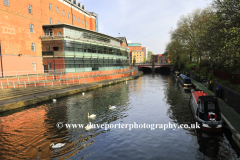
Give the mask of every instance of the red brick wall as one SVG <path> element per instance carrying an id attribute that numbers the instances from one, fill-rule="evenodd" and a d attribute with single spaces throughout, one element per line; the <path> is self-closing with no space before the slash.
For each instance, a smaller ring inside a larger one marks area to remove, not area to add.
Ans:
<path id="1" fill-rule="evenodd" d="M 59 21 L 59 23 L 65 23 L 92 30 L 96 31 L 95 19 L 87 16 L 75 10 L 61 2 L 57 0 L 23 0 L 19 1 L 9 0 L 9 6 L 5 6 L 3 0 L 0 0 L 0 32 L 1 50 L 2 54 L 7 54 L 15 57 L 22 53 L 21 59 L 19 59 L 19 63 L 31 63 L 27 60 L 29 57 L 34 57 L 38 62 L 42 60 L 42 55 L 41 40 L 40 36 L 44 34 L 42 26 L 44 24 L 50 24 L 50 17 L 54 25 Z M 17 71 L 18 69 L 17 65 L 12 64 L 4 67 L 4 71 Z M 27 65 L 21 67 L 23 71 L 32 70 L 31 65 Z M 34 24 L 34 32 L 30 34 L 30 24 Z M 42 70 L 42 63 L 37 63 L 37 70 Z M 32 14 L 28 13 L 28 5 L 32 5 Z M 31 51 L 31 43 L 35 43 L 35 51 Z M 12 61 L 4 61 L 3 64 L 10 64 Z M 49 10 L 49 3 L 51 3 L 52 8 L 53 9 Z M 66 11 L 65 12 L 65 16 L 62 15 L 62 10 Z M 56 11 L 56 7 L 58 7 L 58 14 Z M 70 13 L 70 18 L 68 18 L 68 13 Z M 75 14 L 75 20 L 72 19 Z M 80 22 L 78 22 L 78 18 L 80 18 Z M 84 24 L 82 24 L 82 20 L 84 20 Z"/>

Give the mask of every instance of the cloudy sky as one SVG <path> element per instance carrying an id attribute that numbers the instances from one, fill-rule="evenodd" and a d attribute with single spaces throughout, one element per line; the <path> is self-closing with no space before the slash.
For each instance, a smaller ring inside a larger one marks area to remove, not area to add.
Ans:
<path id="1" fill-rule="evenodd" d="M 143 0 L 77 0 L 85 5 L 88 11 L 97 13 L 99 17 L 99 32 L 115 37 L 118 37 L 120 32 L 120 36 L 125 36 L 129 40 L 135 43 L 141 43 L 143 47 L 148 47 L 155 54 L 160 54 L 164 53 L 165 47 L 170 38 L 169 32 L 172 28 L 176 28 L 177 21 L 178 21 L 181 15 L 186 15 L 194 10 L 198 8 L 204 8 L 210 5 L 213 0 L 147 0 L 149 1 Z"/>

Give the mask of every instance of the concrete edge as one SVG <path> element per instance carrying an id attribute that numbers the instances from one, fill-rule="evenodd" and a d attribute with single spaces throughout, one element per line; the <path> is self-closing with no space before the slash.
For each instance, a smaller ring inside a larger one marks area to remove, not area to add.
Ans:
<path id="1" fill-rule="evenodd" d="M 136 79 L 143 75 L 143 72 L 139 71 L 137 74 L 126 77 L 119 78 L 117 79 L 113 79 L 109 82 L 103 82 L 99 84 L 93 84 L 87 87 L 77 89 L 73 89 L 68 91 L 60 91 L 56 94 L 52 94 L 47 96 L 40 96 L 36 98 L 29 99 L 22 101 L 18 101 L 18 102 L 1 105 L 0 106 L 0 112 L 3 112 L 14 109 L 35 104 L 53 99 L 67 96 L 72 95 L 77 93 L 95 89 L 114 84 L 129 80 Z M 92 83 L 87 83 L 90 84 Z M 67 89 L 69 88 L 64 88 Z"/>
<path id="2" fill-rule="evenodd" d="M 232 138 L 239 148 L 240 148 L 240 135 L 231 124 L 222 113 L 221 115 L 224 121 L 230 129 L 232 133 Z"/>

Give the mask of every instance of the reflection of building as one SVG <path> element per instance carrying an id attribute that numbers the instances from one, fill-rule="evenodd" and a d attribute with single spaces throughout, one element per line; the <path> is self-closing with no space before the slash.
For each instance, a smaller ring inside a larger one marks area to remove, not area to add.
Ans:
<path id="1" fill-rule="evenodd" d="M 131 52 L 132 58 L 132 64 L 135 57 L 136 63 L 144 63 L 144 52 L 142 51 L 133 51 Z"/>
<path id="2" fill-rule="evenodd" d="M 127 58 L 128 54 L 127 49 L 120 46 L 120 43 L 122 43 L 122 40 L 97 32 L 89 30 L 66 24 L 56 24 L 54 25 L 43 25 L 44 30 L 45 34 L 42 38 L 43 62 L 44 70 L 57 69 L 63 70 L 68 73 L 71 72 L 94 71 L 103 70 L 108 70 L 121 69 L 128 68 L 128 63 Z"/>

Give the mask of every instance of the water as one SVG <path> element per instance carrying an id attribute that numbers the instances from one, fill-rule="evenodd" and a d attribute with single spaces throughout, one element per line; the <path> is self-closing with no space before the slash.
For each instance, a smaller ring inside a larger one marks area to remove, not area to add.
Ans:
<path id="1" fill-rule="evenodd" d="M 238 159 L 237 151 L 234 150 L 230 142 L 225 135 L 217 138 L 212 137 L 199 139 L 195 133 L 194 129 L 165 129 L 158 128 L 154 130 L 150 128 L 134 128 L 130 130 L 127 128 L 111 128 L 106 130 L 103 128 L 97 128 L 87 131 L 81 128 L 68 129 L 65 127 L 59 129 L 55 126 L 59 122 L 66 124 L 86 124 L 90 123 L 97 124 L 133 124 L 134 122 L 139 125 L 142 124 L 194 124 L 189 106 L 190 92 L 186 92 L 182 88 L 171 75 L 164 75 L 158 74 L 154 75 L 148 74 L 137 79 L 109 86 L 99 89 L 87 92 L 84 96 L 80 93 L 69 97 L 58 99 L 56 103 L 49 101 L 33 107 L 2 113 L 0 119 L 0 159 L 73 159 L 98 159 L 102 160 L 109 159 L 208 159 Z M 49 149 L 50 143 L 66 143 L 65 147 L 58 149 Z M 88 119 L 87 113 L 98 115 L 95 119 Z M 118 108 L 114 110 L 109 110 L 107 105 L 112 105 Z"/>

